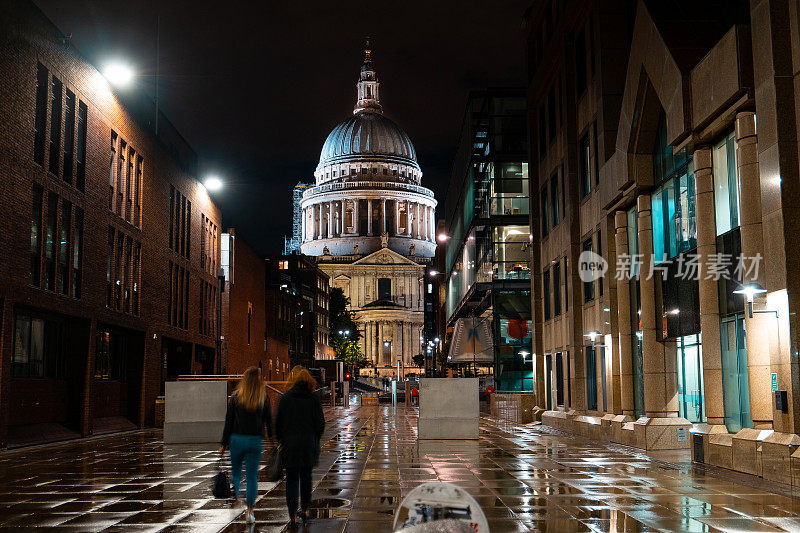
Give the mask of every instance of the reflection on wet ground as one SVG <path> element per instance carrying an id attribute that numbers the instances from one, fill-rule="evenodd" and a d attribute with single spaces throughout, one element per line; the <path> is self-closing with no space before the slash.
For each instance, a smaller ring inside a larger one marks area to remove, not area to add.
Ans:
<path id="1" fill-rule="evenodd" d="M 752 478 L 739 483 L 744 477 L 692 470 L 687 464 L 673 464 L 625 449 L 561 435 L 538 426 L 514 426 L 482 418 L 480 441 L 416 441 L 416 410 L 401 407 L 371 406 L 349 409 L 329 409 L 320 463 L 314 474 L 314 501 L 306 531 L 390 532 L 395 508 L 409 491 L 420 483 L 439 480 L 454 483 L 473 495 L 485 512 L 494 532 L 535 531 L 710 531 L 800 531 L 800 501 Z M 0 530 L 30 531 L 43 527 L 74 531 L 175 531 L 179 532 L 284 531 L 288 520 L 283 485 L 260 481 L 255 526 L 246 526 L 241 508 L 232 508 L 230 502 L 211 499 L 209 486 L 216 469 L 215 445 L 164 445 L 157 429 L 0 453 Z"/>

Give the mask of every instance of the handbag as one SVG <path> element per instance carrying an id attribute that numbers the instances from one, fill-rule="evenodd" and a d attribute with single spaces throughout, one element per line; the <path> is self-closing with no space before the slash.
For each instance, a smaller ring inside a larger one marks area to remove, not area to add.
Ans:
<path id="1" fill-rule="evenodd" d="M 277 482 L 281 480 L 283 476 L 283 468 L 280 450 L 280 445 L 275 445 L 270 450 L 267 456 L 266 463 L 265 473 L 267 481 L 272 482 Z"/>
<path id="2" fill-rule="evenodd" d="M 221 459 L 217 464 L 217 474 L 214 476 L 211 488 L 212 495 L 216 498 L 221 499 L 231 498 L 231 486 L 227 472 L 222 468 L 220 466 Z"/>

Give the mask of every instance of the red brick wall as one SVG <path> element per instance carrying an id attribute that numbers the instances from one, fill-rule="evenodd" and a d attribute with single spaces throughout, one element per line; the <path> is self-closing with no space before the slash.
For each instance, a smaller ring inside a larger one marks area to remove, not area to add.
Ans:
<path id="1" fill-rule="evenodd" d="M 201 212 L 221 228 L 221 213 L 203 187 L 169 154 L 176 148 L 186 160 L 192 161 L 191 152 L 163 119 L 160 126 L 171 147 L 157 138 L 142 120 L 137 120 L 117 98 L 97 70 L 82 59 L 75 49 L 62 43 L 56 30 L 28 0 L 0 0 L 0 100 L 4 102 L 0 115 L 0 217 L 0 297 L 4 302 L 0 356 L 0 447 L 4 446 L 6 430 L 10 422 L 9 400 L 24 387 L 10 377 L 10 362 L 13 349 L 13 310 L 20 305 L 91 320 L 86 355 L 86 396 L 80 416 L 82 433 L 91 433 L 93 389 L 90 374 L 97 322 L 145 332 L 143 355 L 143 392 L 140 401 L 140 423 L 153 424 L 155 398 L 160 392 L 161 337 L 213 347 L 213 338 L 199 334 L 200 278 L 215 284 L 214 276 L 200 271 Z M 31 197 L 34 181 L 84 210 L 82 297 L 78 300 L 37 289 L 29 285 Z M 79 191 L 33 162 L 36 62 L 41 62 L 88 106 L 85 192 Z M 105 308 L 106 276 L 106 244 L 109 224 L 124 231 L 142 243 L 140 313 L 138 317 Z M 135 228 L 108 210 L 109 145 L 112 128 L 144 158 L 141 229 Z M 169 197 L 170 183 L 192 202 L 190 259 L 181 259 L 169 249 Z M 188 331 L 167 325 L 169 285 L 167 273 L 170 259 L 191 270 Z M 15 413 L 12 420 L 24 419 L 24 414 Z"/>
<path id="2" fill-rule="evenodd" d="M 225 339 L 227 354 L 227 374 L 239 374 L 251 366 L 257 366 L 261 360 L 262 368 L 267 364 L 267 355 L 265 349 L 266 307 L 265 288 L 265 263 L 254 250 L 240 237 L 235 235 L 235 230 L 228 230 L 234 237 L 234 250 L 232 282 L 228 284 L 228 304 L 223 317 L 223 326 L 226 332 Z M 251 309 L 250 324 L 250 340 L 248 344 L 248 309 Z"/>

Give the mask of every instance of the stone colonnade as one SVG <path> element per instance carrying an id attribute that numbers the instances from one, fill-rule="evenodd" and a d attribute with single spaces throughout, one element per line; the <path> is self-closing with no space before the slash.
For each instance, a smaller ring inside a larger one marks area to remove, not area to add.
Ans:
<path id="1" fill-rule="evenodd" d="M 409 200 L 379 198 L 377 199 L 337 199 L 318 202 L 303 207 L 302 228 L 302 236 L 303 242 L 319 239 L 349 236 L 379 236 L 384 233 L 393 236 L 405 236 L 431 242 L 435 242 L 435 211 L 433 206 Z M 366 232 L 362 234 L 360 225 L 361 209 L 365 209 L 367 223 Z M 392 209 L 394 213 L 390 217 L 387 211 Z M 391 219 L 391 227 L 387 227 Z"/>
<path id="2" fill-rule="evenodd" d="M 412 357 L 421 351 L 420 339 L 422 332 L 422 324 L 403 320 L 379 319 L 372 320 L 368 318 L 359 322 L 363 325 L 362 340 L 362 352 L 366 358 L 378 367 L 396 366 L 399 361 L 406 367 L 413 366 Z"/>

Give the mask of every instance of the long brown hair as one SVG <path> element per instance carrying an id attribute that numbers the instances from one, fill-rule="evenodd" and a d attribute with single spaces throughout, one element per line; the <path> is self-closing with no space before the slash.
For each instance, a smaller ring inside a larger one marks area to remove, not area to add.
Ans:
<path id="1" fill-rule="evenodd" d="M 250 367 L 243 374 L 234 392 L 237 396 L 237 402 L 249 411 L 254 411 L 262 407 L 266 398 L 266 390 L 260 379 L 258 368 Z"/>
<path id="2" fill-rule="evenodd" d="M 286 390 L 293 388 L 298 383 L 303 382 L 307 387 L 309 392 L 314 392 L 317 386 L 316 382 L 307 369 L 300 365 L 297 365 L 292 368 L 288 385 Z"/>

